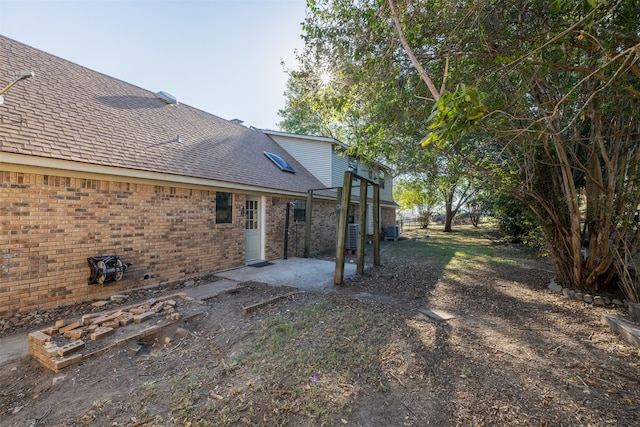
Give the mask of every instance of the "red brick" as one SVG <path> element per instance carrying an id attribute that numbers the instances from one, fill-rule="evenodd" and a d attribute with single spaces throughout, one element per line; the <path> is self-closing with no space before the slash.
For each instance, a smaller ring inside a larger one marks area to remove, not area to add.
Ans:
<path id="1" fill-rule="evenodd" d="M 101 327 L 115 329 L 119 327 L 120 325 L 120 324 L 119 320 L 115 319 L 114 320 L 107 322 L 105 322 L 100 325 Z"/>
<path id="2" fill-rule="evenodd" d="M 81 321 L 82 319 L 83 324 L 87 324 L 91 323 L 92 319 L 102 316 L 102 314 L 98 313 L 94 313 L 90 314 L 87 314 L 82 316 Z"/>
<path id="3" fill-rule="evenodd" d="M 58 351 L 58 355 L 62 357 L 62 356 L 66 356 L 67 354 L 75 352 L 83 348 L 84 348 L 85 344 L 84 341 L 80 340 L 76 340 L 69 343 L 63 346 L 59 347 Z"/>
<path id="4" fill-rule="evenodd" d="M 65 338 L 74 339 L 78 339 L 82 338 L 82 336 L 86 334 L 87 331 L 83 329 L 73 329 L 65 332 L 64 335 Z"/>
<path id="5" fill-rule="evenodd" d="M 43 348 L 43 352 L 50 358 L 58 355 L 58 349 L 59 349 L 58 345 L 57 345 L 53 343 L 47 343 Z"/>
<path id="6" fill-rule="evenodd" d="M 78 362 L 82 359 L 83 355 L 79 353 L 64 357 L 52 358 L 49 365 L 50 369 L 52 369 L 56 372 L 63 368 L 71 365 Z"/>
<path id="7" fill-rule="evenodd" d="M 164 302 L 160 302 L 156 304 L 154 304 L 151 308 L 151 310 L 156 313 L 160 312 L 165 307 L 165 303 Z"/>
<path id="8" fill-rule="evenodd" d="M 133 319 L 135 323 L 140 323 L 154 316 L 156 314 L 155 313 L 151 311 L 147 311 L 147 312 L 140 314 L 136 315 Z"/>
<path id="9" fill-rule="evenodd" d="M 134 317 L 133 313 L 125 312 L 120 316 L 116 319 L 119 323 L 120 326 L 125 326 L 132 322 Z"/>
<path id="10" fill-rule="evenodd" d="M 91 324 L 84 327 L 82 328 L 88 332 L 92 332 L 96 331 L 99 327 L 99 326 L 95 324 Z"/>
<path id="11" fill-rule="evenodd" d="M 114 328 L 100 327 L 96 329 L 96 331 L 90 334 L 90 340 L 94 341 L 102 337 L 112 334 L 114 332 Z"/>
<path id="12" fill-rule="evenodd" d="M 91 323 L 101 325 L 105 323 L 109 323 L 112 322 L 121 315 L 124 313 L 120 310 L 119 310 L 115 312 L 110 312 L 102 315 L 102 316 L 91 319 Z"/>
<path id="13" fill-rule="evenodd" d="M 60 330 L 59 331 L 59 334 L 64 335 L 64 333 L 70 330 L 78 328 L 84 325 L 82 323 L 81 321 L 77 321 L 58 329 Z"/>
<path id="14" fill-rule="evenodd" d="M 51 342 L 51 336 L 43 332 L 39 331 L 35 331 L 28 334 L 28 341 L 39 345 L 43 345 L 47 342 Z"/>

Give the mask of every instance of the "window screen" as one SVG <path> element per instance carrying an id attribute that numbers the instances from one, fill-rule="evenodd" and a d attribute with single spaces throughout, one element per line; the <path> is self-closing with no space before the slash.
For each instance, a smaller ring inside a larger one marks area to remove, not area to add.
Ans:
<path id="1" fill-rule="evenodd" d="M 216 192 L 216 223 L 232 223 L 232 193 L 220 192 Z"/>
<path id="2" fill-rule="evenodd" d="M 306 200 L 295 200 L 294 203 L 294 221 L 300 222 L 304 222 L 305 221 L 306 213 Z"/>

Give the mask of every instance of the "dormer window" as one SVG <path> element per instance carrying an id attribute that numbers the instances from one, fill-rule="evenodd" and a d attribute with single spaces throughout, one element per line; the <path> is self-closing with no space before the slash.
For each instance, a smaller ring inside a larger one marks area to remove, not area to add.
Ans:
<path id="1" fill-rule="evenodd" d="M 270 152 L 265 151 L 264 154 L 277 166 L 283 171 L 285 172 L 294 173 L 294 169 L 292 167 L 288 162 L 278 155 Z"/>

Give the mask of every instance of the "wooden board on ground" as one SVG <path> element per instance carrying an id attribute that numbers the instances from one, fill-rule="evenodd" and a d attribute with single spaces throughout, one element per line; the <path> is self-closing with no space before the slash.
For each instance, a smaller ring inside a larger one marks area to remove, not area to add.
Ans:
<path id="1" fill-rule="evenodd" d="M 449 320 L 455 318 L 455 315 L 454 315 L 443 310 L 433 309 L 422 308 L 418 310 L 424 314 L 434 319 L 438 320 L 442 320 L 444 321 Z"/>

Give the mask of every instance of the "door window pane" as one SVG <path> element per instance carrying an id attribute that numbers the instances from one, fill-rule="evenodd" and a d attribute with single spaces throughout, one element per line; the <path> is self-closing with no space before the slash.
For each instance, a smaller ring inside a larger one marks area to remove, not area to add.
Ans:
<path id="1" fill-rule="evenodd" d="M 246 200 L 245 219 L 245 228 L 249 230 L 258 230 L 258 200 Z"/>

